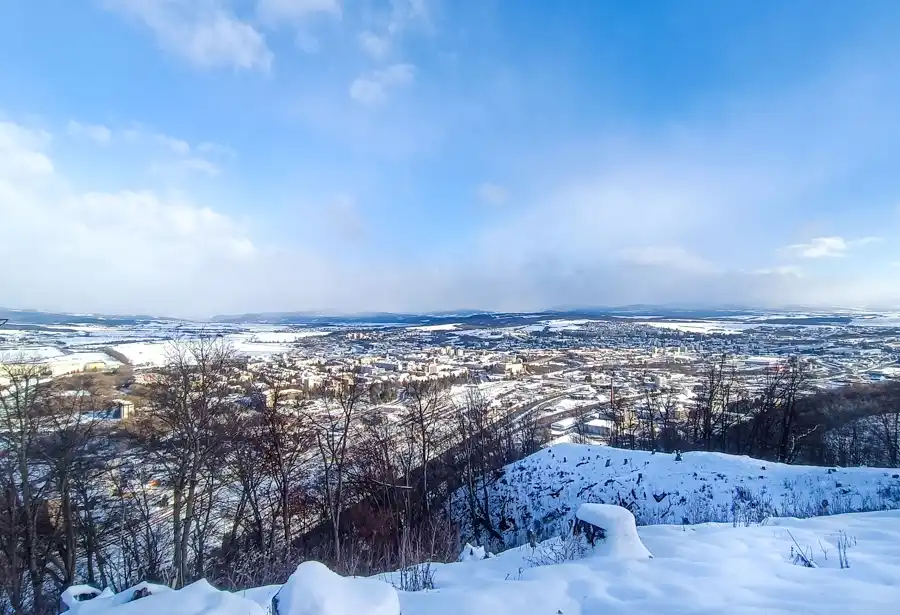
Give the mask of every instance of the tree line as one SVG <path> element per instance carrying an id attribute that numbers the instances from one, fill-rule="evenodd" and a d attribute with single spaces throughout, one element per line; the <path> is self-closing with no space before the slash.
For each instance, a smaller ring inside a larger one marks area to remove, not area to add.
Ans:
<path id="1" fill-rule="evenodd" d="M 900 465 L 900 382 L 893 381 L 847 386 L 826 390 L 819 389 L 805 358 L 796 356 L 777 361 L 754 373 L 740 373 L 733 358 L 723 354 L 707 358 L 696 373 L 699 381 L 690 400 L 685 400 L 676 389 L 664 386 L 644 386 L 636 397 L 616 399 L 598 414 L 610 424 L 609 443 L 617 447 L 668 452 L 696 450 L 722 452 L 781 462 L 847 466 L 866 465 L 893 467 Z M 592 412 L 578 415 L 577 435 L 586 437 L 585 422 L 597 414 Z"/>

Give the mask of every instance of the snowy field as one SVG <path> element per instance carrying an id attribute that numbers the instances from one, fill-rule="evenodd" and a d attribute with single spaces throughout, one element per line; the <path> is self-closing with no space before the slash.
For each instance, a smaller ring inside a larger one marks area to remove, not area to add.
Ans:
<path id="1" fill-rule="evenodd" d="M 684 453 L 680 462 L 675 455 L 626 450 L 603 446 L 556 444 L 506 467 L 504 476 L 490 488 L 491 508 L 507 546 L 522 544 L 530 528 L 541 538 L 554 535 L 570 520 L 581 503 L 594 502 L 619 504 L 631 510 L 640 524 L 691 524 L 716 521 L 742 525 L 780 516 L 802 517 L 872 510 L 900 509 L 900 470 L 871 468 L 830 468 L 788 465 L 761 461 L 743 456 L 698 452 Z M 465 515 L 459 514 L 458 519 L 465 523 Z"/>
<path id="2" fill-rule="evenodd" d="M 747 329 L 755 328 L 757 325 L 719 321 L 649 321 L 645 322 L 638 322 L 638 324 L 659 328 L 692 333 L 707 334 L 717 334 L 736 335 Z"/>
<path id="3" fill-rule="evenodd" d="M 868 327 L 900 327 L 900 313 L 887 313 L 880 315 L 855 318 L 849 323 L 853 326 Z"/>
<path id="4" fill-rule="evenodd" d="M 449 331 L 455 330 L 460 326 L 459 323 L 445 323 L 447 324 L 427 325 L 421 326 L 407 327 L 407 330 L 413 331 L 426 332 Z"/>
<path id="5" fill-rule="evenodd" d="M 0 360 L 46 361 L 63 356 L 63 352 L 56 347 L 48 346 L 20 346 L 11 343 L 0 346 Z"/>
<path id="6" fill-rule="evenodd" d="M 295 344 L 303 340 L 328 335 L 331 330 L 254 324 L 238 325 L 212 323 L 196 324 L 173 321 L 154 321 L 127 326 L 92 324 L 43 325 L 38 329 L 31 330 L 6 327 L 0 331 L 0 358 L 45 361 L 73 356 L 73 353 L 91 353 L 110 348 L 123 354 L 133 365 L 141 367 L 164 365 L 175 341 L 195 339 L 201 335 L 220 335 L 233 346 L 238 353 L 253 357 L 261 357 L 290 352 Z"/>
<path id="7" fill-rule="evenodd" d="M 136 589 L 73 604 L 73 615 L 175 615 L 429 615 L 801 615 L 894 614 L 900 601 L 900 512 L 887 512 L 831 516 L 805 520 L 781 519 L 750 527 L 713 524 L 690 527 L 674 526 L 628 527 L 624 516 L 584 515 L 605 525 L 608 534 L 592 547 L 583 542 L 571 549 L 574 539 L 554 539 L 533 547 L 525 546 L 481 560 L 482 549 L 467 549 L 460 563 L 431 565 L 430 573 L 434 589 L 400 592 L 387 582 L 370 578 L 342 578 L 316 562 L 303 562 L 285 584 L 232 593 L 216 590 L 202 580 L 178 592 L 157 586 L 147 586 L 153 595 L 128 603 Z M 382 576 L 397 583 L 398 574 Z"/>
<path id="8" fill-rule="evenodd" d="M 167 341 L 161 342 L 139 342 L 116 345 L 112 348 L 126 357 L 132 365 L 139 367 L 161 366 L 165 364 L 173 349 L 171 343 Z"/>

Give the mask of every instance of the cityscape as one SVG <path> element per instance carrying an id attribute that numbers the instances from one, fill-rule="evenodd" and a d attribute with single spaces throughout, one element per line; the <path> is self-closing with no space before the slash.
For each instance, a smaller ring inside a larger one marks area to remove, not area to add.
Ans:
<path id="1" fill-rule="evenodd" d="M 491 403 L 513 413 L 527 408 L 547 424 L 572 418 L 586 406 L 599 416 L 612 397 L 640 399 L 648 387 L 674 392 L 681 412 L 692 403 L 704 363 L 723 354 L 749 388 L 766 368 L 793 355 L 805 358 L 812 388 L 827 389 L 900 379 L 900 315 L 889 313 L 731 312 L 699 318 L 624 313 L 590 318 L 572 318 L 560 313 L 417 317 L 428 324 L 366 323 L 363 316 L 323 325 L 146 320 L 105 325 L 103 318 L 89 318 L 90 323 L 37 324 L 12 320 L 0 331 L 0 358 L 35 361 L 52 378 L 82 373 L 127 371 L 138 384 L 151 378 L 156 368 L 164 367 L 174 346 L 207 336 L 223 339 L 246 361 L 247 381 L 264 390 L 266 385 L 253 377 L 281 373 L 295 396 L 313 398 L 330 374 L 353 369 L 369 387 L 377 386 L 386 391 L 379 400 L 389 407 L 407 382 L 419 380 L 447 381 L 457 398 L 466 387 L 476 386 Z M 139 412 L 143 401 L 124 388 L 108 392 L 131 400 Z"/>

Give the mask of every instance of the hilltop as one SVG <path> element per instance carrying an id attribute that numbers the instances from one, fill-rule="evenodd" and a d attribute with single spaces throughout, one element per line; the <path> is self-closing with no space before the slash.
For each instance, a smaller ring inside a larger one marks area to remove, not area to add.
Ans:
<path id="1" fill-rule="evenodd" d="M 630 450 L 602 446 L 563 443 L 553 445 L 508 466 L 489 486 L 489 508 L 494 526 L 500 533 L 506 546 L 523 544 L 530 529 L 542 538 L 556 535 L 572 517 L 580 504 L 590 502 L 619 504 L 633 512 L 639 525 L 720 522 L 742 525 L 761 522 L 770 517 L 807 517 L 842 513 L 900 509 L 900 469 L 818 467 L 782 464 L 720 453 L 690 452 L 679 455 Z M 465 514 L 456 516 L 465 525 Z"/>

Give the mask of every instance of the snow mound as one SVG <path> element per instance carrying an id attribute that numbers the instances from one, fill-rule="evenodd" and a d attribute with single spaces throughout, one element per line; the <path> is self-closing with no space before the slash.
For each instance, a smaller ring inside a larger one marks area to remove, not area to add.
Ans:
<path id="1" fill-rule="evenodd" d="M 462 562 L 485 559 L 487 556 L 485 548 L 480 546 L 473 546 L 467 542 L 460 555 L 458 561 Z"/>
<path id="2" fill-rule="evenodd" d="M 577 519 L 583 522 L 601 530 L 599 538 L 594 545 L 594 554 L 614 557 L 639 559 L 653 557 L 641 541 L 637 531 L 634 514 L 620 506 L 601 504 L 582 504 L 576 514 Z"/>
<path id="3" fill-rule="evenodd" d="M 82 602 L 75 600 L 70 604 L 67 613 L 78 615 L 108 614 L 113 615 L 150 615 L 179 614 L 202 615 L 265 615 L 265 610 L 256 603 L 231 593 L 215 589 L 205 580 L 201 580 L 176 591 L 163 586 L 144 583 L 114 595 L 107 590 L 95 598 Z M 67 599 L 86 593 L 82 585 L 74 594 L 68 594 Z"/>
<path id="4" fill-rule="evenodd" d="M 333 572 L 322 563 L 311 561 L 300 564 L 282 588 L 273 599 L 274 613 L 278 615 L 400 615 L 399 601 L 396 590 L 391 586 L 379 580 L 366 578 L 343 577 Z"/>
<path id="5" fill-rule="evenodd" d="M 71 610 L 78 606 L 80 603 L 98 598 L 105 599 L 114 596 L 113 592 L 107 588 L 102 591 L 89 585 L 73 585 L 64 590 L 60 598 L 62 604 L 67 610 Z"/>

